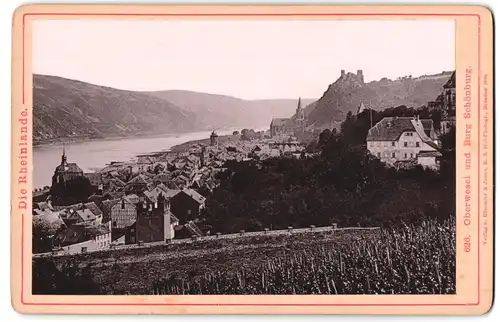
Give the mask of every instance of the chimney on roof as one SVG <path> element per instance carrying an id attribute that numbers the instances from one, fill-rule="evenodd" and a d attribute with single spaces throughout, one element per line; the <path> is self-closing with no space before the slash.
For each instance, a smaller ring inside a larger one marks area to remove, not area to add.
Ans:
<path id="1" fill-rule="evenodd" d="M 344 79 L 345 77 L 345 70 L 341 70 L 341 78 Z"/>

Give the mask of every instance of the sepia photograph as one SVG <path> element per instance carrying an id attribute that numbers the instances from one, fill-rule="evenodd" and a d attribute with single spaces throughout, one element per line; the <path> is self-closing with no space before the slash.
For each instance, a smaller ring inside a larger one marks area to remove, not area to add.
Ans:
<path id="1" fill-rule="evenodd" d="M 185 19 L 73 19 L 42 19 L 31 21 L 33 183 L 32 196 L 31 294 L 35 295 L 246 295 L 457 294 L 456 275 L 456 78 L 455 20 L 451 19 Z M 473 72 L 464 68 L 460 77 Z"/>

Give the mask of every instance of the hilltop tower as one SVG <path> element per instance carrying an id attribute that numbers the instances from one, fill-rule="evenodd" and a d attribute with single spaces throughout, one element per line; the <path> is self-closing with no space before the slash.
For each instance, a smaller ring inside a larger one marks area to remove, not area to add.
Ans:
<path id="1" fill-rule="evenodd" d="M 357 70 L 357 75 L 359 82 L 364 83 L 364 79 L 363 72 L 362 70 Z"/>
<path id="2" fill-rule="evenodd" d="M 364 84 L 364 80 L 363 71 L 358 69 L 356 73 L 349 72 L 345 73 L 347 72 L 345 70 L 341 70 L 341 74 L 339 79 L 338 79 L 336 83 L 342 88 L 350 86 L 362 87 Z"/>

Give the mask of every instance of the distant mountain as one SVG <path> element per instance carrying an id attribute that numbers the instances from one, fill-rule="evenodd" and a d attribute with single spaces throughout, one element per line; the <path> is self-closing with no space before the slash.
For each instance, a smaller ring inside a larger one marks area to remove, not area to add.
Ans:
<path id="1" fill-rule="evenodd" d="M 34 106 L 33 137 L 35 145 L 64 138 L 102 138 L 148 134 L 174 133 L 235 127 L 267 126 L 273 117 L 288 117 L 296 110 L 297 99 L 254 100 L 250 101 L 228 96 L 176 90 L 153 92 L 127 91 L 87 83 L 55 76 L 33 75 L 33 98 Z M 314 100 L 302 100 L 305 104 Z"/>
<path id="2" fill-rule="evenodd" d="M 182 90 L 168 90 L 164 91 L 148 92 L 148 93 L 161 98 L 174 104 L 196 115 L 196 121 L 206 128 L 217 128 L 227 126 L 253 126 L 257 127 L 269 125 L 272 118 L 281 117 L 288 117 L 294 113 L 297 107 L 298 99 L 273 99 L 251 100 L 245 100 L 230 96 L 204 93 Z M 303 106 L 314 101 L 313 99 L 302 99 Z"/>
<path id="3" fill-rule="evenodd" d="M 443 91 L 443 87 L 453 72 L 443 72 L 439 74 L 431 75 L 425 75 L 417 78 L 407 77 L 402 77 L 396 80 L 392 80 L 384 78 L 379 81 L 374 81 L 367 83 L 364 82 L 362 74 L 360 70 L 357 74 L 349 73 L 342 73 L 340 77 L 332 84 L 328 88 L 320 99 L 307 107 L 305 111 L 308 118 L 308 124 L 310 128 L 316 128 L 335 127 L 341 124 L 348 112 L 356 113 L 360 104 L 363 103 L 366 108 L 371 108 L 375 110 L 381 110 L 391 107 L 403 105 L 410 107 L 420 107 L 435 99 Z"/>
<path id="4" fill-rule="evenodd" d="M 196 130 L 199 126 L 193 113 L 186 111 L 171 103 L 154 96 L 138 92 L 120 90 L 86 83 L 54 76 L 34 75 L 33 82 L 33 99 L 34 105 L 33 138 L 35 144 L 62 138 L 103 138 L 115 136 L 124 136 L 142 133 L 154 134 L 159 133 L 178 132 Z"/>

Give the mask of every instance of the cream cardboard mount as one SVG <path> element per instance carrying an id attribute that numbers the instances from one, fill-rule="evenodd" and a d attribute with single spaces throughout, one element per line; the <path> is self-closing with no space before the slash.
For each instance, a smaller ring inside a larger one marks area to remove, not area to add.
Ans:
<path id="1" fill-rule="evenodd" d="M 123 314 L 484 314 L 491 308 L 493 293 L 493 46 L 492 13 L 479 6 L 225 6 L 29 5 L 18 8 L 13 15 L 12 103 L 12 223 L 11 290 L 14 310 L 24 313 Z"/>

